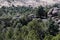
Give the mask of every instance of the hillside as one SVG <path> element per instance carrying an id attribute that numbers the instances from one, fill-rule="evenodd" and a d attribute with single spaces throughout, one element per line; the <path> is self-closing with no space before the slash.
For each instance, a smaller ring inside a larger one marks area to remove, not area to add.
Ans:
<path id="1" fill-rule="evenodd" d="M 0 40 L 60 40 L 60 2 L 59 4 L 60 1 L 58 0 L 0 0 Z"/>
<path id="2" fill-rule="evenodd" d="M 0 6 L 8 6 L 8 7 L 13 5 L 18 6 L 16 5 L 23 6 L 29 6 L 29 5 L 33 7 L 36 7 L 40 5 L 44 6 L 47 5 L 52 5 L 56 3 L 59 3 L 60 1 L 60 0 L 0 0 Z"/>

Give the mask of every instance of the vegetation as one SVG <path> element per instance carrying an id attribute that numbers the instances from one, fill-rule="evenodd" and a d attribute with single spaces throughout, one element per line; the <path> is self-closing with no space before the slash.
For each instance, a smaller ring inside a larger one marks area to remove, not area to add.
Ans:
<path id="1" fill-rule="evenodd" d="M 18 6 L 18 7 L 13 6 L 11 7 L 6 7 L 2 6 L 4 7 L 0 8 L 0 40 L 60 40 L 60 34 L 59 27 L 56 23 L 56 25 L 54 25 L 54 21 L 53 21 L 50 19 L 48 20 L 47 13 L 50 8 L 46 7 L 43 7 L 41 6 L 37 8 L 27 7 L 21 6 L 23 7 Z M 43 19 L 46 19 L 47 21 L 43 21 Z"/>

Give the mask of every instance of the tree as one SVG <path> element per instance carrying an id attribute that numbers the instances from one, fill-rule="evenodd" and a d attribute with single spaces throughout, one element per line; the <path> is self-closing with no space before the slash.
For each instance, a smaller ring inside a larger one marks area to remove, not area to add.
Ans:
<path id="1" fill-rule="evenodd" d="M 51 39 L 53 40 L 60 40 L 60 33 L 58 34 Z"/>
<path id="2" fill-rule="evenodd" d="M 32 31 L 29 31 L 28 35 L 26 36 L 24 40 L 40 40 L 38 33 L 34 30 L 30 30 Z"/>
<path id="3" fill-rule="evenodd" d="M 53 36 L 51 35 L 46 35 L 44 39 L 45 40 L 52 40 Z"/>
<path id="4" fill-rule="evenodd" d="M 12 40 L 12 37 L 14 33 L 13 32 L 13 28 L 11 27 L 9 27 L 7 32 L 5 34 L 5 40 Z"/>
<path id="5" fill-rule="evenodd" d="M 38 6 L 37 14 L 36 14 L 38 18 L 39 16 L 41 19 L 47 16 L 47 14 L 45 12 L 44 7 L 40 6 L 39 8 Z"/>
<path id="6" fill-rule="evenodd" d="M 53 20 L 50 24 L 48 29 L 49 33 L 50 34 L 54 36 L 59 32 L 58 28 L 60 27 L 56 24 L 55 26 Z"/>

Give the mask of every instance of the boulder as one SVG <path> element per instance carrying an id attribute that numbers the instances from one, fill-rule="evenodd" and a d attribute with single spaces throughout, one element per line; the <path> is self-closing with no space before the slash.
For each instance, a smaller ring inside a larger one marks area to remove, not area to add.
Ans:
<path id="1" fill-rule="evenodd" d="M 48 17 L 54 17 L 59 15 L 60 13 L 60 8 L 54 7 L 55 8 L 51 8 L 48 13 Z"/>

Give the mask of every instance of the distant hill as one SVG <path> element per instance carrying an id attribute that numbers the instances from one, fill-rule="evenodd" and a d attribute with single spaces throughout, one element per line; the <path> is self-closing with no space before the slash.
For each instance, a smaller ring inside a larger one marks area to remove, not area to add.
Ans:
<path id="1" fill-rule="evenodd" d="M 8 7 L 14 5 L 15 6 L 19 6 L 17 5 L 22 6 L 29 6 L 29 5 L 33 7 L 36 7 L 41 5 L 46 6 L 44 5 L 49 5 L 53 4 L 58 3 L 60 2 L 60 0 L 0 0 L 0 7 L 3 6 L 7 6 Z"/>

